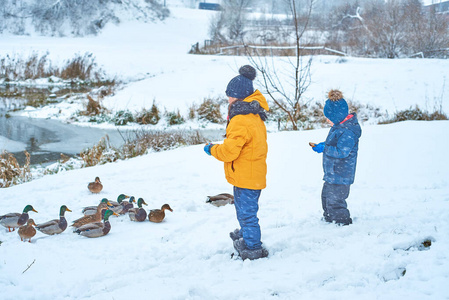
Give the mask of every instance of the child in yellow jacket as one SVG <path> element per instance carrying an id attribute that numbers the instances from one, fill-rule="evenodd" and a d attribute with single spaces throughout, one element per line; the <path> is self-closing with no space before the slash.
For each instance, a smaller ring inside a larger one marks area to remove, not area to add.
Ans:
<path id="1" fill-rule="evenodd" d="M 266 99 L 258 90 L 254 91 L 253 82 L 256 75 L 256 70 L 248 64 L 239 69 L 239 75 L 233 78 L 227 86 L 226 93 L 229 99 L 229 105 L 228 124 L 226 130 L 226 137 L 222 144 L 215 145 L 210 143 L 204 147 L 204 151 L 224 163 L 225 176 L 228 182 L 234 186 L 234 201 L 238 220 L 241 228 L 229 233 L 234 242 L 234 247 L 243 259 L 256 259 L 268 256 L 268 251 L 262 247 L 260 228 L 257 215 L 258 209 L 258 202 L 261 192 L 266 186 L 266 180 L 267 166 L 266 161 L 268 149 L 267 142 L 267 132 L 265 127 L 266 113 L 269 109 Z"/>

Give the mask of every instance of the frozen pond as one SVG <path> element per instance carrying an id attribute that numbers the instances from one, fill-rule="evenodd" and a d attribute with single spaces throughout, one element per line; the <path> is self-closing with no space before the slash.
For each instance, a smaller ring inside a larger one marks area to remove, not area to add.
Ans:
<path id="1" fill-rule="evenodd" d="M 118 148 L 124 144 L 124 138 L 128 138 L 128 134 L 124 131 L 77 126 L 63 123 L 57 120 L 43 119 L 35 119 L 19 116 L 13 116 L 7 118 L 0 114 L 0 151 L 7 151 L 14 154 L 21 165 L 25 162 L 24 150 L 28 151 L 31 155 L 31 164 L 49 163 L 60 159 L 61 153 L 70 156 L 78 155 L 82 151 L 95 145 L 100 141 L 102 137 L 108 135 L 111 145 Z M 205 130 L 200 132 L 205 138 L 212 140 L 219 140 L 223 139 L 224 131 L 214 130 Z"/>
<path id="2" fill-rule="evenodd" d="M 106 130 L 94 128 L 74 126 L 69 124 L 65 124 L 55 120 L 39 119 L 33 119 L 25 117 L 15 116 L 7 118 L 1 115 L 0 120 L 0 151 L 5 150 L 14 154 L 20 163 L 22 164 L 24 160 L 23 150 L 27 150 L 31 155 L 31 163 L 33 164 L 54 161 L 59 159 L 61 153 L 70 156 L 78 154 L 83 150 L 91 147 L 99 142 L 102 137 L 108 135 L 112 145 L 118 147 L 123 144 L 123 139 L 117 130 Z"/>

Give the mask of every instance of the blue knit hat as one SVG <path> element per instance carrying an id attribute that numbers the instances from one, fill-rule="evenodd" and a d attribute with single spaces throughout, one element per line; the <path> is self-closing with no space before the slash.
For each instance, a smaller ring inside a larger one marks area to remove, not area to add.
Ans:
<path id="1" fill-rule="evenodd" d="M 228 83 L 226 91 L 226 96 L 240 99 L 244 99 L 254 93 L 253 82 L 256 76 L 256 70 L 252 66 L 248 65 L 243 65 L 239 70 L 239 75 L 235 77 Z"/>
<path id="2" fill-rule="evenodd" d="M 331 121 L 335 124 L 339 124 L 342 121 L 348 116 L 349 110 L 347 102 L 343 99 L 343 95 L 341 91 L 337 90 L 331 90 L 328 94 L 328 99 L 325 104 L 324 109 L 324 115 Z"/>

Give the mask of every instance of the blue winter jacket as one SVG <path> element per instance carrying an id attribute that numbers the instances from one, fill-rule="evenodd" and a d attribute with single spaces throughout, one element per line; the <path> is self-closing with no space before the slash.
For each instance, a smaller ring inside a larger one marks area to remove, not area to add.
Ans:
<path id="1" fill-rule="evenodd" d="M 358 122 L 356 114 L 354 112 L 353 117 L 341 124 L 334 124 L 330 130 L 325 142 L 325 145 L 323 153 L 323 158 L 324 180 L 331 184 L 338 184 L 349 185 L 354 182 L 358 149 L 358 144 L 361 133 L 361 128 Z"/>

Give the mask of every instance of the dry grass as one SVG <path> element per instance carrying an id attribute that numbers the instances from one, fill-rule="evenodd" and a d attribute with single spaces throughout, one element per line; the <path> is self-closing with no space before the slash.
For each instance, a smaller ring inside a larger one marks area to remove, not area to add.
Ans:
<path id="1" fill-rule="evenodd" d="M 0 188 L 4 188 L 26 182 L 31 180 L 30 163 L 30 154 L 25 150 L 26 159 L 26 163 L 22 166 L 20 166 L 13 154 L 4 151 L 0 156 Z"/>
<path id="2" fill-rule="evenodd" d="M 54 76 L 65 80 L 82 81 L 88 84 L 97 86 L 102 85 L 110 86 L 116 84 L 115 79 L 105 79 L 106 76 L 101 68 L 99 68 L 92 53 L 78 54 L 73 58 L 66 61 L 62 68 L 54 67 L 48 58 L 49 54 L 48 52 L 42 55 L 34 51 L 29 57 L 25 57 L 17 55 L 6 55 L 6 57 L 0 57 L 0 78 L 5 78 L 5 82 L 14 81 L 21 81 L 31 79 L 47 78 Z"/>
<path id="3" fill-rule="evenodd" d="M 411 108 L 401 111 L 397 112 L 391 117 L 379 123 L 380 124 L 386 124 L 403 121 L 410 120 L 430 121 L 437 120 L 448 120 L 447 116 L 443 111 L 437 110 L 431 113 L 431 112 L 421 110 L 417 105 L 415 108 Z"/>
<path id="4" fill-rule="evenodd" d="M 108 135 L 107 135 L 101 139 L 98 144 L 89 149 L 86 150 L 80 153 L 80 156 L 84 163 L 83 167 L 87 167 L 94 166 L 100 164 L 104 164 L 116 161 L 120 158 L 120 154 L 119 150 L 111 146 Z"/>

